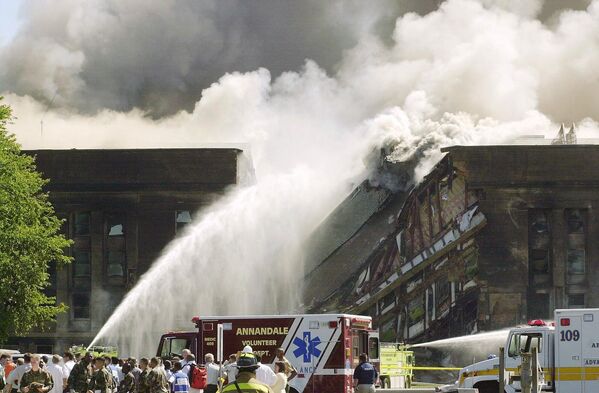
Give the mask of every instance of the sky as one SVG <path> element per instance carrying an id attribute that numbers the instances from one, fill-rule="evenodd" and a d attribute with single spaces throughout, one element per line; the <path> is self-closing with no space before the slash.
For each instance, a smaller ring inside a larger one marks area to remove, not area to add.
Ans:
<path id="1" fill-rule="evenodd" d="M 4 44 L 8 41 L 13 38 L 17 30 L 19 23 L 18 10 L 21 0 L 0 0 L 0 44 Z"/>

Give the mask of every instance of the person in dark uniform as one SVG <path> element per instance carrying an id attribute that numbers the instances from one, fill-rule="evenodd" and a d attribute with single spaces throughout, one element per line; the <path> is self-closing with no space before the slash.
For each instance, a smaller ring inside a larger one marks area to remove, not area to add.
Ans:
<path id="1" fill-rule="evenodd" d="M 375 382 L 378 377 L 378 372 L 372 364 L 368 362 L 368 356 L 364 353 L 359 356 L 360 363 L 354 371 L 353 379 L 354 378 L 355 393 L 373 393 L 376 391 L 375 386 Z"/>

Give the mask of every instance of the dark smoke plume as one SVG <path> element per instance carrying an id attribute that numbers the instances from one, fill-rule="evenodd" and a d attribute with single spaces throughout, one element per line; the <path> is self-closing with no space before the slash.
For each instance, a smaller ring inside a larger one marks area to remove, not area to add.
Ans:
<path id="1" fill-rule="evenodd" d="M 128 111 L 135 107 L 148 111 L 155 117 L 174 113 L 182 109 L 192 110 L 202 91 L 226 72 L 246 72 L 265 66 L 274 77 L 284 71 L 299 69 L 307 58 L 316 59 L 321 66 L 330 70 L 341 59 L 343 51 L 354 46 L 361 36 L 372 33 L 389 36 L 401 8 L 408 11 L 416 9 L 417 0 L 403 4 L 390 0 L 371 2 L 333 0 L 284 1 L 206 0 L 96 0 L 92 1 L 64 0 L 47 1 L 25 0 L 20 13 L 25 21 L 13 41 L 0 50 L 3 65 L 0 71 L 0 90 L 33 97 L 43 102 L 91 114 L 101 109 Z"/>

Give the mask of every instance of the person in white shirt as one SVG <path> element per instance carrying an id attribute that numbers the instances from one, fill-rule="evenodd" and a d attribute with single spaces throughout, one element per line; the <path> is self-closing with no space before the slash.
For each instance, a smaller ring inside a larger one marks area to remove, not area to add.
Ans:
<path id="1" fill-rule="evenodd" d="M 117 384 L 122 380 L 121 374 L 122 375 L 121 367 L 119 366 L 119 362 L 117 357 L 113 357 L 111 358 L 111 362 L 108 366 L 108 369 L 111 373 L 113 377 Z"/>
<path id="2" fill-rule="evenodd" d="M 74 359 L 74 357 L 72 353 L 67 351 L 68 352 L 64 352 L 63 360 L 64 362 L 63 370 L 64 376 L 67 380 L 75 364 Z"/>
<path id="3" fill-rule="evenodd" d="M 51 374 L 54 384 L 52 388 L 48 393 L 62 393 L 65 380 L 64 369 L 60 364 L 61 360 L 60 356 L 55 354 L 52 357 L 51 363 L 47 365 L 46 370 Z"/>
<path id="4" fill-rule="evenodd" d="M 276 380 L 276 376 L 273 370 L 268 366 L 261 363 L 261 357 L 259 354 L 253 353 L 258 362 L 258 368 L 256 371 L 256 379 L 261 382 L 269 386 L 275 384 Z"/>
<path id="5" fill-rule="evenodd" d="M 15 384 L 19 392 L 20 392 L 20 388 L 19 388 L 21 380 L 21 379 L 25 373 L 31 369 L 31 363 L 30 365 L 31 358 L 31 354 L 27 353 L 23 356 L 24 364 L 18 366 L 15 370 L 16 384 L 12 381 L 14 386 Z"/>
<path id="6" fill-rule="evenodd" d="M 236 380 L 237 370 L 236 358 L 236 354 L 231 354 L 228 361 L 223 367 L 223 369 L 227 377 L 227 379 L 228 383 L 232 383 Z"/>
<path id="7" fill-rule="evenodd" d="M 207 386 L 204 390 L 204 393 L 216 393 L 218 390 L 218 380 L 220 376 L 221 371 L 219 366 L 214 363 L 214 355 L 208 352 L 205 356 L 205 364 L 207 375 Z"/>
<path id="8" fill-rule="evenodd" d="M 288 379 L 285 373 L 286 369 L 286 365 L 284 362 L 280 362 L 276 361 L 275 364 L 275 369 L 276 381 L 271 387 L 274 393 L 286 393 L 286 388 Z"/>
<path id="9" fill-rule="evenodd" d="M 192 355 L 191 351 L 188 349 L 183 349 L 182 352 L 182 358 L 181 363 L 182 367 L 185 367 L 190 360 L 187 358 L 191 355 Z"/>

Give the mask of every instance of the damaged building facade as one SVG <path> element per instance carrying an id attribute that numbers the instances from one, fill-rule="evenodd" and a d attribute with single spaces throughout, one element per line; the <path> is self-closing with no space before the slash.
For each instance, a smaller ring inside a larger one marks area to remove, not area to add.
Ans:
<path id="1" fill-rule="evenodd" d="M 532 318 L 550 318 L 555 308 L 598 307 L 599 303 L 597 268 L 599 255 L 599 215 L 599 172 L 594 169 L 599 160 L 599 146 L 591 145 L 457 146 L 443 149 L 445 156 L 417 186 L 406 192 L 392 192 L 363 183 L 322 225 L 333 232 L 344 222 L 351 222 L 351 231 L 339 232 L 320 244 L 314 242 L 315 253 L 306 275 L 305 302 L 312 311 L 342 311 L 371 315 L 380 331 L 382 341 L 419 342 L 497 329 L 523 323 Z M 354 218 L 347 211 L 356 203 L 369 206 L 368 213 Z"/>
<path id="2" fill-rule="evenodd" d="M 47 331 L 33 331 L 23 337 L 14 337 L 9 339 L 7 348 L 40 353 L 57 353 L 74 345 L 89 344 L 127 292 L 160 254 L 164 247 L 190 222 L 193 215 L 198 209 L 211 203 L 231 187 L 246 179 L 246 171 L 251 170 L 239 149 L 150 149 L 114 150 L 74 150 L 41 150 L 24 152 L 36 157 L 37 168 L 49 182 L 46 187 L 57 215 L 64 220 L 63 234 L 74 241 L 66 253 L 74 259 L 70 265 L 60 267 L 50 264 L 50 286 L 45 292 L 70 307 L 67 313 L 58 315 L 56 323 Z"/>

